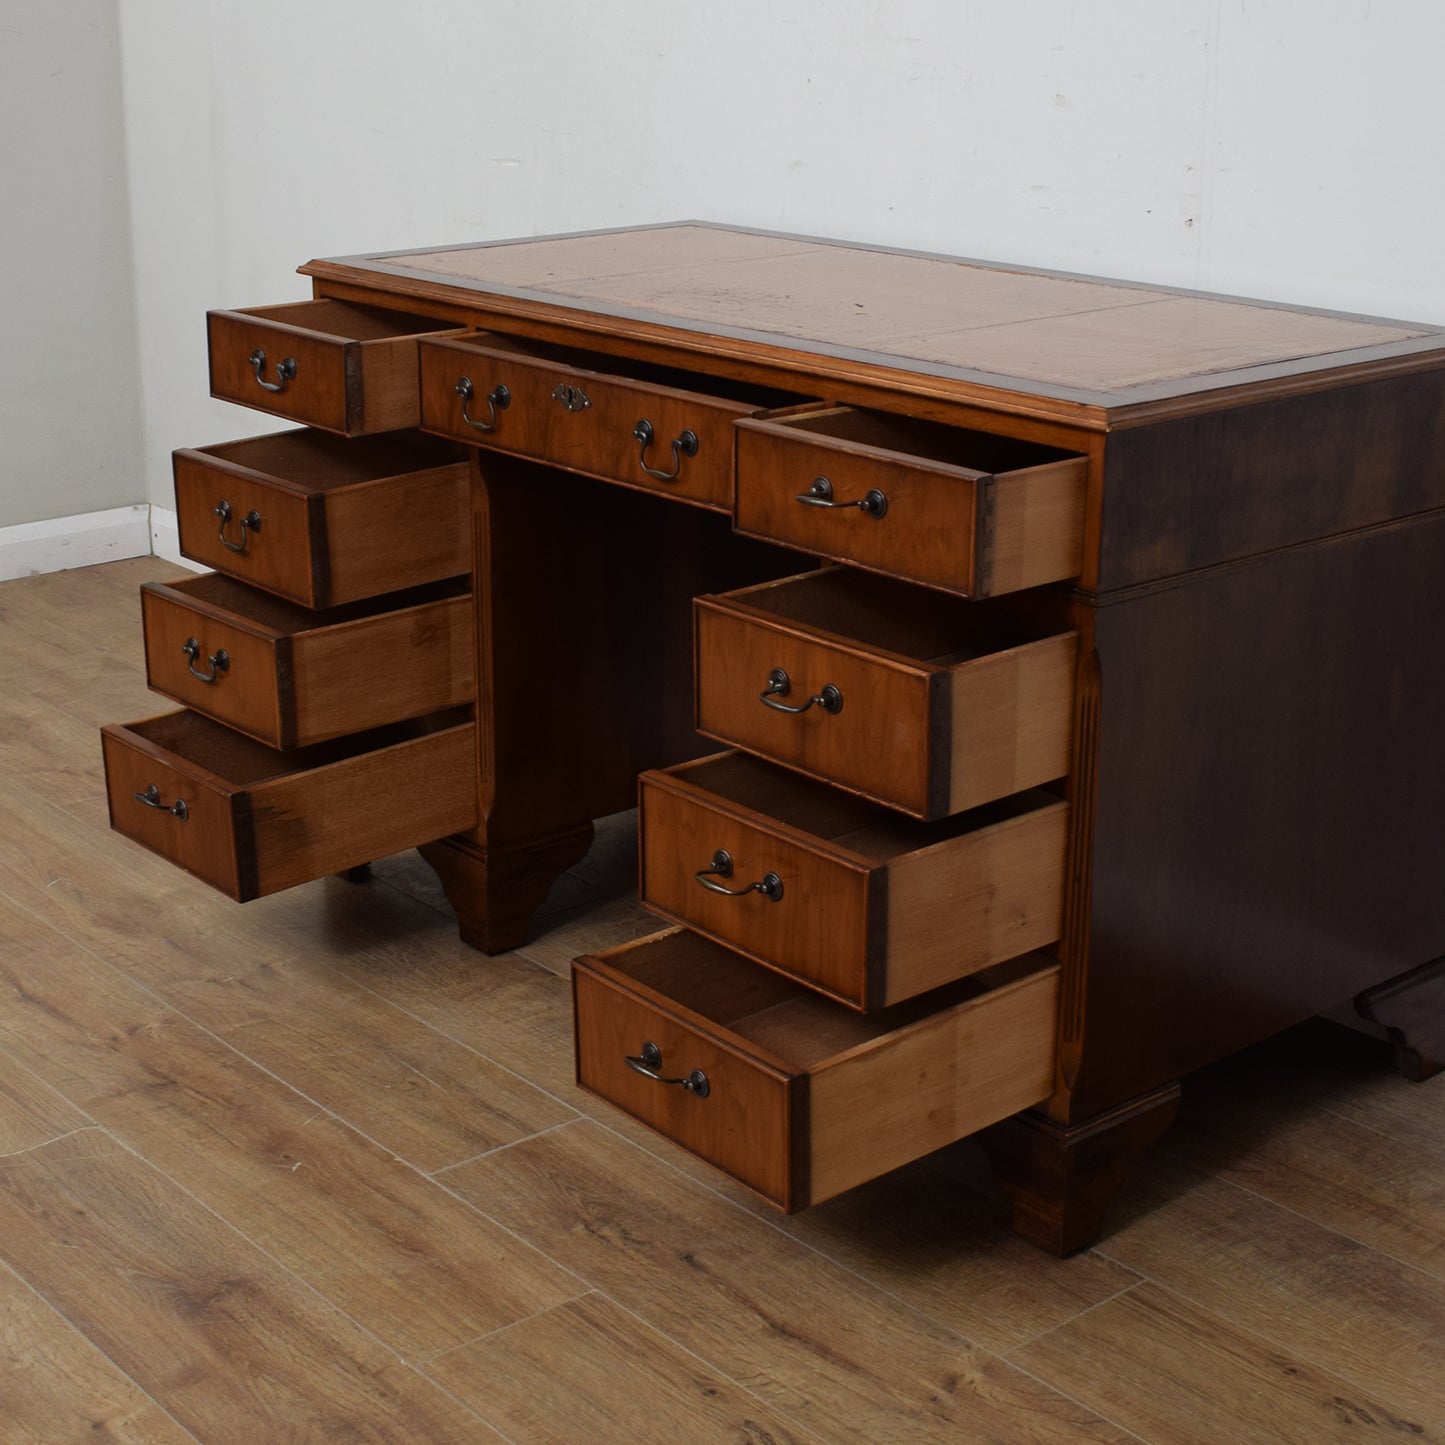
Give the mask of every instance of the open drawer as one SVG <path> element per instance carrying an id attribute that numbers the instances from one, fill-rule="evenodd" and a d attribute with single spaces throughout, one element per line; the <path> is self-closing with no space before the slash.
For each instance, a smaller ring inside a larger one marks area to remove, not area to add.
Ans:
<path id="1" fill-rule="evenodd" d="M 424 341 L 421 348 L 422 425 L 429 430 L 489 448 L 724 511 L 733 507 L 734 421 L 805 400 L 773 389 L 616 357 L 598 356 L 485 333 Z"/>
<path id="2" fill-rule="evenodd" d="M 141 589 L 148 685 L 154 690 L 277 748 L 293 748 L 474 702 L 475 698 L 472 597 L 460 580 L 321 611 L 309 610 L 215 573 L 164 584 L 147 582 Z"/>
<path id="3" fill-rule="evenodd" d="M 455 330 L 451 323 L 327 298 L 239 310 L 210 311 L 207 318 L 211 395 L 348 436 L 361 435 L 415 427 L 419 420 L 417 336 Z"/>
<path id="4" fill-rule="evenodd" d="M 1068 804 L 1048 792 L 1025 793 L 934 824 L 923 824 L 741 753 L 729 753 L 642 775 L 640 782 L 641 902 L 857 1009 L 880 1009 L 1055 941 L 1060 937 Z"/>
<path id="5" fill-rule="evenodd" d="M 304 750 L 277 752 L 194 713 L 183 711 L 101 729 L 111 826 L 242 902 L 470 828 L 477 822 L 475 725 L 456 713 L 391 727 Z"/>
<path id="6" fill-rule="evenodd" d="M 864 1015 L 845 1009 L 684 929 L 673 929 L 594 957 L 577 959 L 573 968 L 578 1083 L 726 1172 L 789 1212 L 817 1203 L 1044 1100 L 1052 1089 L 1059 966 L 1032 954 L 881 1013 Z"/>
<path id="7" fill-rule="evenodd" d="M 471 567 L 469 473 L 460 448 L 411 431 L 350 442 L 310 430 L 290 430 L 172 454 L 181 552 L 189 558 L 312 608 L 329 607 L 466 573 Z"/>
<path id="8" fill-rule="evenodd" d="M 972 597 L 992 596 L 1072 577 L 1082 569 L 1086 458 L 1015 438 L 850 407 L 830 407 L 738 422 L 736 524 L 739 531 Z"/>
<path id="9" fill-rule="evenodd" d="M 695 600 L 696 714 L 698 731 L 930 821 L 1060 778 L 1069 771 L 1076 640 L 1073 630 L 1044 626 L 1014 612 L 1006 602 L 971 603 L 846 568 L 829 569 Z"/>

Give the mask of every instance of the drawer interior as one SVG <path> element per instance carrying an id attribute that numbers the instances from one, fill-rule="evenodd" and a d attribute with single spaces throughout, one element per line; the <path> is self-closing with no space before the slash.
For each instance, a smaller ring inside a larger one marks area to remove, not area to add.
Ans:
<path id="1" fill-rule="evenodd" d="M 318 299 L 246 309 L 238 313 L 256 320 L 274 323 L 345 341 L 366 341 L 436 332 L 451 329 L 452 324 L 411 314 L 366 307 L 331 299 Z"/>
<path id="2" fill-rule="evenodd" d="M 200 455 L 263 475 L 281 479 L 294 488 L 309 492 L 323 492 L 465 461 L 465 451 L 455 443 L 413 431 L 392 432 L 353 440 L 306 428 L 258 436 L 196 449 Z"/>
<path id="3" fill-rule="evenodd" d="M 1066 459 L 1076 454 L 998 434 L 865 409 L 840 407 L 768 419 L 805 439 L 813 438 L 826 443 L 845 443 L 926 460 L 980 474 L 1002 473 Z"/>
<path id="4" fill-rule="evenodd" d="M 127 730 L 195 768 L 211 774 L 234 788 L 246 788 L 311 771 L 320 767 L 465 723 L 469 715 L 463 708 L 293 750 L 277 751 L 191 711 L 174 712 L 129 724 Z"/>
<path id="5" fill-rule="evenodd" d="M 1044 959 L 1028 954 L 881 1011 L 864 1015 L 831 1002 L 813 991 L 752 964 L 723 947 L 683 928 L 644 939 L 639 946 L 611 951 L 605 958 L 610 967 L 657 995 L 685 1019 L 690 1014 L 706 1026 L 720 1027 L 739 1041 L 785 1063 L 791 1072 L 802 1074 L 915 1025 L 934 1014 L 982 996 L 1039 971 Z"/>
<path id="6" fill-rule="evenodd" d="M 888 809 L 742 753 L 730 752 L 681 765 L 664 774 L 700 788 L 720 799 L 836 845 L 882 867 L 898 857 L 1057 803 L 1056 794 L 1037 788 L 929 824 L 909 819 Z"/>
<path id="7" fill-rule="evenodd" d="M 467 579 L 459 578 L 325 609 L 311 609 L 259 590 L 219 573 L 209 573 L 165 584 L 168 591 L 178 593 L 204 609 L 228 613 L 280 635 L 299 634 L 467 594 Z"/>
<path id="8" fill-rule="evenodd" d="M 777 619 L 898 656 L 916 664 L 945 667 L 1065 631 L 1022 618 L 1007 604 L 947 597 L 887 577 L 845 568 L 829 568 L 727 594 L 727 598 Z"/>
<path id="9" fill-rule="evenodd" d="M 574 370 L 592 371 L 602 377 L 623 378 L 652 385 L 733 401 L 760 411 L 786 408 L 816 399 L 809 396 L 731 379 L 623 357 L 613 356 L 489 333 L 480 333 L 471 336 L 448 338 L 451 345 L 512 355 L 523 361 L 548 363 Z"/>

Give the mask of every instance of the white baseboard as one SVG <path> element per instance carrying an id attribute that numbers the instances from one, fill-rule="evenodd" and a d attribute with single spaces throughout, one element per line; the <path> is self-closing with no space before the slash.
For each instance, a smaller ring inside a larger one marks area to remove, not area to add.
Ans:
<path id="1" fill-rule="evenodd" d="M 153 554 L 193 570 L 206 570 L 180 555 L 175 510 L 144 504 L 0 528 L 0 581 Z"/>
<path id="2" fill-rule="evenodd" d="M 149 505 L 138 504 L 101 511 L 0 528 L 0 581 L 80 567 L 149 554 L 152 549 Z"/>
<path id="3" fill-rule="evenodd" d="M 158 557 L 194 571 L 206 571 L 205 567 L 181 555 L 179 548 L 177 513 L 174 509 L 151 505 L 150 510 L 150 550 Z"/>

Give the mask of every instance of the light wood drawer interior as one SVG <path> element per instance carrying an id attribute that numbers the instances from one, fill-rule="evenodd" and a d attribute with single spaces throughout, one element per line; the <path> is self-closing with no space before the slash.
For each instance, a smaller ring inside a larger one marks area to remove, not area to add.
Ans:
<path id="1" fill-rule="evenodd" d="M 459 448 L 412 431 L 348 442 L 313 430 L 294 430 L 173 453 L 173 465 L 181 552 L 189 558 L 311 608 L 325 608 L 469 572 L 471 561 L 468 467 Z"/>
<path id="2" fill-rule="evenodd" d="M 470 703 L 475 699 L 472 597 L 460 580 L 316 612 L 213 573 L 168 584 L 148 583 L 141 590 L 148 684 L 152 689 L 279 749 L 293 748 Z"/>
<path id="3" fill-rule="evenodd" d="M 453 331 L 455 326 L 432 319 L 329 299 L 321 299 L 239 310 L 211 311 L 207 316 L 211 395 L 348 436 L 362 435 L 415 427 L 419 421 L 417 339 L 420 334 Z"/>
<path id="4" fill-rule="evenodd" d="M 695 601 L 698 730 L 926 820 L 936 819 L 1063 777 L 1069 766 L 1076 634 L 1029 621 L 1002 602 L 969 603 L 847 568 L 829 569 Z"/>
<path id="5" fill-rule="evenodd" d="M 802 396 L 622 358 L 599 356 L 485 333 L 422 343 L 422 423 L 427 429 L 486 447 L 720 510 L 732 510 L 735 420 L 802 401 Z"/>
<path id="6" fill-rule="evenodd" d="M 192 712 L 182 711 L 101 730 L 112 827 L 242 902 L 472 827 L 477 821 L 475 725 L 457 713 L 406 723 L 298 751 L 278 752 Z"/>
<path id="7" fill-rule="evenodd" d="M 1073 577 L 1081 570 L 1087 459 L 1040 444 L 873 411 L 834 407 L 738 422 L 736 524 L 740 531 L 968 596 L 987 597 Z"/>
<path id="8" fill-rule="evenodd" d="M 1059 965 L 1032 954 L 890 1010 L 864 1015 L 839 1006 L 687 930 L 675 929 L 573 964 L 579 1085 L 644 1122 L 789 1211 L 813 1205 L 1045 1099 L 1052 1085 Z M 645 1076 L 629 1058 L 662 1078 Z"/>
<path id="9" fill-rule="evenodd" d="M 640 784 L 641 900 L 646 905 L 858 1009 L 879 1009 L 1056 941 L 1060 933 L 1068 804 L 1044 791 L 1023 794 L 932 824 L 923 824 L 738 752 L 644 774 Z"/>

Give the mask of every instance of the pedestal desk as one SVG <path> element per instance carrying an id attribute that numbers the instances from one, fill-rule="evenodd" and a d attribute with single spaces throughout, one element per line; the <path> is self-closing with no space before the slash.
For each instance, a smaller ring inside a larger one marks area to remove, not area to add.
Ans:
<path id="1" fill-rule="evenodd" d="M 1404 1066 L 1422 1077 L 1445 1056 L 1445 331 L 1414 325 L 696 223 L 310 262 L 315 301 L 210 315 L 211 391 L 306 427 L 175 454 L 182 548 L 216 573 L 144 592 L 150 683 L 189 709 L 104 732 L 113 823 L 241 900 L 417 844 L 442 878 L 465 939 L 487 953 L 518 945 L 551 881 L 586 851 L 593 818 L 640 803 L 641 895 L 672 927 L 574 967 L 579 1081 L 793 1210 L 968 1134 L 982 1132 L 1026 1235 L 1061 1252 L 1089 1243 L 1128 1161 L 1168 1124 L 1185 1073 L 1315 1013 L 1351 1003 L 1394 1034 Z"/>

